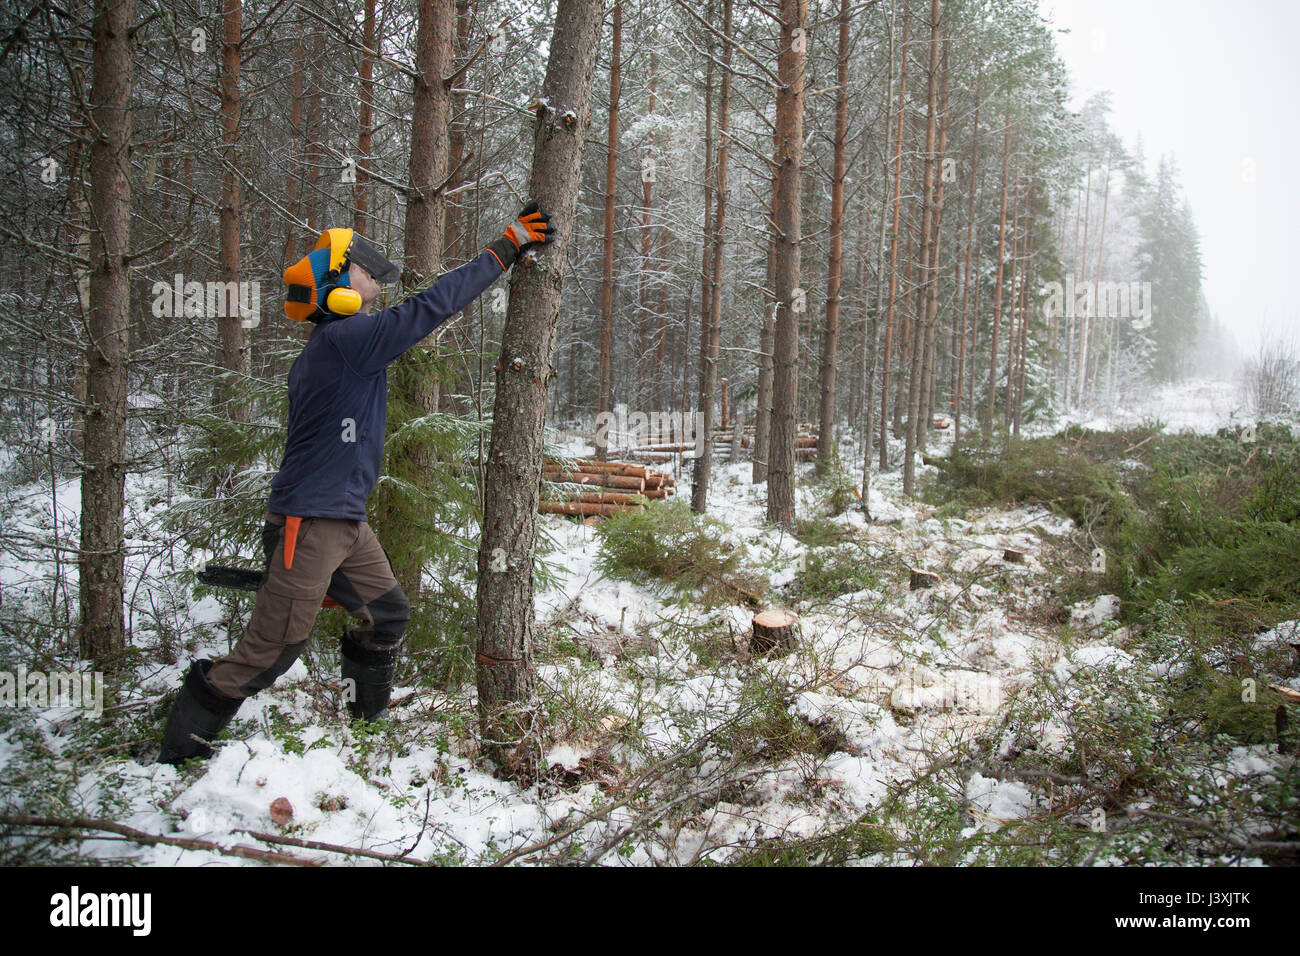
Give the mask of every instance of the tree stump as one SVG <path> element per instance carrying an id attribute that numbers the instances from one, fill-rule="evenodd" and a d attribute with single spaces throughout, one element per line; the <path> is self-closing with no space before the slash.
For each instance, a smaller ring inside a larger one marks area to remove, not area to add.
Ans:
<path id="1" fill-rule="evenodd" d="M 756 655 L 777 651 L 783 655 L 793 649 L 797 619 L 795 615 L 786 611 L 772 609 L 756 614 L 753 619 L 753 632 L 751 640 L 751 651 Z"/>
<path id="2" fill-rule="evenodd" d="M 940 579 L 936 573 L 920 570 L 912 569 L 910 577 L 910 589 L 913 590 L 932 588 L 939 583 Z"/>
<path id="3" fill-rule="evenodd" d="M 1004 549 L 1003 560 L 1008 563 L 1012 563 L 1021 564 L 1025 563 L 1025 556 L 1024 552 L 1014 549 L 1008 548 Z"/>

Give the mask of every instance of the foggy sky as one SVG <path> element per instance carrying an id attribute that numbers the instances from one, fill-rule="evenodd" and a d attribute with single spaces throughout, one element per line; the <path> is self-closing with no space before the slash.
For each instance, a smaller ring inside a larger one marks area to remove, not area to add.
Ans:
<path id="1" fill-rule="evenodd" d="M 1292 291 L 1300 277 L 1295 230 L 1300 223 L 1300 202 L 1295 175 L 1300 146 L 1300 79 L 1296 43 L 1300 30 L 1300 3 L 1287 0 L 1040 0 L 1041 12 L 1055 26 L 1072 30 L 1069 35 L 1057 33 L 1057 46 L 1068 67 L 1073 85 L 1071 104 L 1077 110 L 1091 93 L 1112 90 L 1110 124 L 1130 149 L 1141 132 L 1150 175 L 1161 153 L 1172 153 L 1201 238 L 1204 290 L 1213 313 L 1233 330 L 1244 353 L 1253 351 L 1264 327 L 1300 336 L 1300 318 Z"/>

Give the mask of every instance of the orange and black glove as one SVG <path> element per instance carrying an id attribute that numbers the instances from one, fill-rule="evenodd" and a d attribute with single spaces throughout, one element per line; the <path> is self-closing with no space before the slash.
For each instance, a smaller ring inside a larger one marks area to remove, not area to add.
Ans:
<path id="1" fill-rule="evenodd" d="M 502 266 L 503 271 L 507 271 L 522 253 L 536 245 L 544 245 L 550 243 L 555 230 L 550 224 L 549 214 L 541 211 L 536 201 L 531 201 L 510 225 L 501 237 L 493 241 L 488 248 Z"/>

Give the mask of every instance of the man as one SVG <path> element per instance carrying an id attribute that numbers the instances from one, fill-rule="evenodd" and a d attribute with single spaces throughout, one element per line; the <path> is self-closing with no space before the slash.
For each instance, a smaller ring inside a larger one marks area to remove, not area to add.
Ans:
<path id="1" fill-rule="evenodd" d="M 209 742 L 229 723 L 245 698 L 273 684 L 300 656 L 322 601 L 327 596 L 361 621 L 342 637 L 342 675 L 354 693 L 348 709 L 354 719 L 371 720 L 385 718 L 399 645 L 410 618 L 410 606 L 367 519 L 365 503 L 378 478 L 385 436 L 388 365 L 473 301 L 529 248 L 552 241 L 549 217 L 533 201 L 486 251 L 399 305 L 374 313 L 366 312 L 379 298 L 379 284 L 395 282 L 401 270 L 350 228 L 323 232 L 312 252 L 285 271 L 287 316 L 316 324 L 289 374 L 289 422 L 284 458 L 271 488 L 262 546 L 269 566 L 247 626 L 230 654 L 216 661 L 194 661 L 169 717 L 158 760 L 167 764 L 212 754 Z"/>

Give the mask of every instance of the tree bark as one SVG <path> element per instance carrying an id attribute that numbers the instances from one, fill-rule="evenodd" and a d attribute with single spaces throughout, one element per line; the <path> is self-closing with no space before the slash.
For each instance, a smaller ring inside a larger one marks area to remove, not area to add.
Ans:
<path id="1" fill-rule="evenodd" d="M 547 388 L 561 303 L 562 282 L 574 243 L 574 227 L 584 141 L 591 121 L 589 107 L 596 52 L 602 28 L 604 0 L 559 0 L 548 65 L 537 115 L 529 192 L 549 211 L 558 231 L 542 258 L 527 256 L 513 268 L 499 363 L 485 486 L 484 516 L 478 562 L 477 613 L 477 681 L 480 728 L 486 754 L 508 770 L 531 777 L 540 761 L 540 720 L 532 659 L 534 620 L 533 574 Z"/>
<path id="2" fill-rule="evenodd" d="M 357 147 L 356 180 L 354 191 L 354 208 L 353 229 L 364 235 L 368 235 L 368 205 L 367 184 L 369 180 L 370 156 L 373 128 L 373 103 L 374 95 L 373 66 L 374 62 L 371 53 L 365 52 L 362 56 L 359 69 L 360 91 L 359 122 Z M 365 0 L 363 19 L 363 44 L 367 51 L 375 50 L 375 0 Z"/>
<path id="3" fill-rule="evenodd" d="M 91 259 L 88 361 L 88 405 L 85 417 L 85 464 L 81 484 L 81 518 L 79 563 L 81 620 L 78 631 L 80 655 L 105 670 L 115 670 L 125 649 L 123 609 L 125 440 L 127 405 L 127 334 L 130 300 L 129 286 L 131 101 L 133 74 L 131 29 L 134 19 L 134 0 L 96 0 L 93 28 L 93 79 L 90 97 L 92 122 L 98 133 L 91 146 L 90 247 Z"/>
<path id="4" fill-rule="evenodd" d="M 933 223 L 936 203 L 935 182 L 938 97 L 940 0 L 931 0 L 929 68 L 927 78 L 927 125 L 923 181 L 920 262 L 921 293 L 917 297 L 917 319 L 913 337 L 912 359 L 908 395 L 908 416 L 906 429 L 903 480 L 903 494 L 911 496 L 914 490 L 915 456 L 918 443 L 918 432 L 928 424 L 929 414 L 922 406 L 922 394 L 924 390 L 924 365 L 930 330 L 930 303 L 935 293 L 938 279 L 931 251 L 934 247 Z M 923 412 L 927 422 L 920 421 Z"/>
<path id="5" fill-rule="evenodd" d="M 410 156 L 408 170 L 409 187 L 404 226 L 406 260 L 402 278 L 403 293 L 410 295 L 426 287 L 441 269 L 445 202 L 441 189 L 448 176 L 450 117 L 450 95 L 444 79 L 452 71 L 455 0 L 421 0 L 418 15 Z M 414 605 L 419 602 L 422 591 L 422 568 L 429 549 L 423 540 L 430 533 L 433 519 L 418 501 L 412 501 L 394 484 L 377 492 L 372 524 L 387 549 L 395 577 Z M 393 365 L 390 380 L 391 400 L 387 431 L 390 436 L 412 419 L 439 411 L 439 385 L 437 369 L 437 334 L 428 345 L 422 343 L 406 351 Z M 388 450 L 385 472 L 423 489 L 429 485 L 428 473 L 436 464 L 428 441 L 417 437 Z"/>
<path id="6" fill-rule="evenodd" d="M 938 298 L 941 272 L 940 265 L 942 250 L 942 230 L 945 195 L 945 182 L 939 168 L 947 151 L 948 133 L 949 49 L 948 37 L 942 33 L 942 24 L 935 34 L 941 46 L 939 109 L 937 121 L 937 154 L 935 159 L 934 208 L 932 227 L 930 282 L 927 309 L 926 353 L 923 369 L 922 397 L 923 421 L 917 435 L 918 450 L 924 455 L 935 402 L 935 391 L 938 366 L 937 344 L 938 328 Z"/>
<path id="7" fill-rule="evenodd" d="M 303 117 L 303 80 L 305 68 L 304 48 L 302 38 L 297 36 L 294 43 L 293 70 L 291 86 L 290 121 L 289 173 L 286 184 L 286 209 L 289 217 L 286 222 L 282 268 L 286 270 L 300 257 L 296 254 L 298 229 L 297 221 L 300 217 L 300 204 L 301 182 L 303 175 L 302 149 Z"/>
<path id="8" fill-rule="evenodd" d="M 830 225 L 831 239 L 824 338 L 823 342 L 817 471 L 823 475 L 829 470 L 834 442 L 834 427 L 839 338 L 839 318 L 842 278 L 843 253 L 845 157 L 847 133 L 850 0 L 840 0 L 837 58 L 837 80 Z"/>
<path id="9" fill-rule="evenodd" d="M 888 468 L 888 435 L 891 358 L 894 334 L 894 314 L 897 291 L 897 261 L 901 208 L 902 150 L 904 128 L 906 83 L 907 73 L 907 48 L 909 28 L 907 0 L 903 1 L 903 33 L 900 55 L 901 60 L 896 141 L 894 162 L 895 170 L 892 223 L 890 245 L 889 287 L 886 311 L 885 337 L 882 361 L 880 435 L 880 469 Z"/>
<path id="10" fill-rule="evenodd" d="M 773 404 L 766 520 L 785 528 L 792 528 L 795 520 L 795 460 L 794 449 L 798 396 L 799 314 L 794 311 L 794 294 L 800 283 L 801 207 L 801 175 L 807 24 L 807 0 L 781 0 L 776 118 L 778 145 L 776 153 L 776 250 L 775 290 L 777 303 L 773 349 Z"/>
<path id="11" fill-rule="evenodd" d="M 982 75 L 982 60 L 981 69 L 977 76 L 974 91 L 974 115 L 972 125 L 971 169 L 968 187 L 967 226 L 965 242 L 965 260 L 962 282 L 961 331 L 957 369 L 957 380 L 954 397 L 954 448 L 960 445 L 962 416 L 964 397 L 970 290 L 977 189 L 978 147 L 980 98 Z M 982 51 L 976 56 L 982 56 Z"/>
<path id="12" fill-rule="evenodd" d="M 1004 118 L 1004 136 L 1002 162 L 998 255 L 995 288 L 995 298 L 990 355 L 986 415 L 983 425 L 984 433 L 991 431 L 994 418 L 996 385 L 998 365 L 997 361 L 999 330 L 1001 315 L 1005 258 L 1007 193 L 1008 187 L 1007 170 L 1010 151 L 1010 120 L 1009 111 Z"/>
<path id="13" fill-rule="evenodd" d="M 701 365 L 700 408 L 703 413 L 703 436 L 696 436 L 697 448 L 703 447 L 695 462 L 692 492 L 692 510 L 702 514 L 706 510 L 714 444 L 712 415 L 713 397 L 717 384 L 721 326 L 722 284 L 725 238 L 729 119 L 731 44 L 723 41 L 722 83 L 719 100 L 718 115 L 719 138 L 714 160 L 716 180 L 716 212 L 710 234 L 712 240 L 710 289 L 707 334 L 702 339 L 703 351 Z M 733 0 L 723 0 L 723 36 L 728 39 L 731 35 Z M 727 425 L 724 407 L 723 428 Z"/>
<path id="14" fill-rule="evenodd" d="M 617 184 L 617 174 L 622 23 L 622 0 L 615 0 L 613 11 L 613 32 L 610 71 L 610 83 L 604 209 L 603 270 L 601 297 L 602 319 L 600 341 L 600 356 L 597 409 L 598 415 L 605 416 L 612 410 L 612 360 L 614 317 L 614 253 L 615 195 Z M 607 449 L 599 445 L 595 451 L 599 460 L 606 457 Z"/>
<path id="15" fill-rule="evenodd" d="M 239 153 L 241 109 L 240 82 L 241 67 L 242 11 L 241 0 L 223 0 L 223 39 L 220 87 L 223 169 L 222 174 L 222 196 L 219 213 L 219 249 L 220 277 L 226 289 L 235 289 L 241 277 L 240 252 L 242 209 L 242 188 L 238 172 L 242 167 Z M 227 311 L 235 313 L 217 317 L 221 346 L 220 367 L 229 374 L 216 379 L 217 398 L 215 405 L 232 421 L 246 423 L 250 420 L 248 404 L 239 399 L 243 392 L 238 381 L 249 372 L 249 351 L 246 331 L 236 301 L 238 296 L 227 296 Z M 242 462 L 229 462 L 235 468 Z"/>
<path id="16" fill-rule="evenodd" d="M 650 288 L 651 258 L 654 240 L 654 232 L 651 222 L 653 184 L 649 178 L 642 175 L 641 238 L 641 267 L 638 277 L 638 325 L 641 335 L 642 386 L 638 399 L 641 408 L 647 408 L 659 395 L 663 378 L 662 367 L 657 359 L 662 345 L 662 315 L 657 323 L 652 323 L 653 309 L 650 300 Z M 649 108 L 652 113 L 655 109 L 655 94 L 652 80 Z M 650 344 L 652 324 L 654 328 L 655 345 L 652 353 Z M 653 156 L 654 144 L 652 133 L 649 146 Z"/>
<path id="17" fill-rule="evenodd" d="M 776 252 L 775 237 L 771 236 L 767 246 L 763 318 L 760 328 L 755 425 L 755 439 L 751 477 L 754 484 L 767 481 L 770 448 L 773 366 L 772 350 L 775 331 L 775 318 L 776 300 L 774 290 L 775 282 Z M 776 183 L 773 175 L 769 215 L 770 222 L 776 222 Z M 774 139 L 774 154 L 778 140 Z"/>

